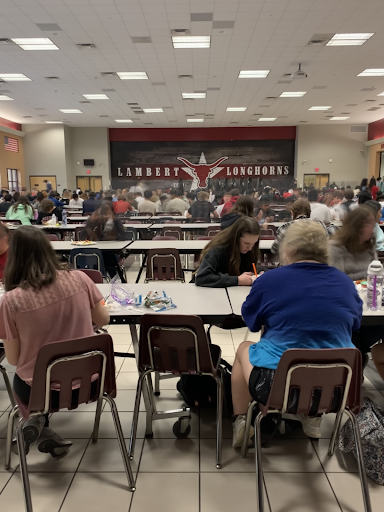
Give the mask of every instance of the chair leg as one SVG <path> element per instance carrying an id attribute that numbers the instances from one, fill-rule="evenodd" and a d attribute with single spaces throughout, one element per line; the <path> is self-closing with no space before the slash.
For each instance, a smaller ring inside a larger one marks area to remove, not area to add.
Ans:
<path id="1" fill-rule="evenodd" d="M 110 406 L 120 448 L 127 477 L 128 481 L 129 491 L 134 492 L 135 490 L 135 482 L 132 471 L 130 463 L 127 449 L 119 417 L 116 405 L 114 400 L 105 393 L 103 398 L 108 402 Z"/>
<path id="2" fill-rule="evenodd" d="M 33 512 L 28 471 L 27 463 L 26 458 L 24 441 L 23 432 L 22 428 L 25 421 L 23 418 L 20 418 L 19 422 L 16 428 L 16 435 L 19 455 L 20 467 L 20 471 L 24 494 L 26 512 Z"/>
<path id="3" fill-rule="evenodd" d="M 356 451 L 356 457 L 358 462 L 360 479 L 362 491 L 365 512 L 372 512 L 372 510 L 370 498 L 367 477 L 363 457 L 363 453 L 358 422 L 356 416 L 346 407 L 345 412 L 351 420 L 353 426 L 355 439 Z"/>
<path id="4" fill-rule="evenodd" d="M 247 341 L 247 337 L 248 337 L 250 330 L 249 332 L 249 328 L 248 327 L 244 337 L 243 341 Z"/>
<path id="5" fill-rule="evenodd" d="M 94 427 L 92 435 L 92 442 L 95 443 L 97 442 L 98 438 L 100 421 L 101 417 L 103 401 L 103 398 L 99 398 L 97 402 L 97 405 L 95 417 Z"/>
<path id="6" fill-rule="evenodd" d="M 155 396 L 160 396 L 160 376 L 159 372 L 155 372 L 155 390 L 154 392 Z"/>
<path id="7" fill-rule="evenodd" d="M 222 464 L 222 428 L 223 406 L 223 382 L 222 377 L 220 371 L 218 375 L 215 379 L 217 384 L 217 410 L 216 427 L 217 431 L 216 438 L 216 468 L 221 470 Z"/>
<path id="8" fill-rule="evenodd" d="M 156 411 L 156 405 L 154 399 L 152 380 L 150 373 L 147 373 L 145 381 L 146 383 L 146 391 L 148 399 L 149 408 L 146 404 L 146 430 L 145 434 L 146 438 L 153 438 L 152 421 L 153 415 Z"/>
<path id="9" fill-rule="evenodd" d="M 339 411 L 336 417 L 334 425 L 330 442 L 328 450 L 328 456 L 333 456 L 335 449 L 336 441 L 338 437 L 340 429 L 341 422 L 344 410 L 343 411 Z"/>
<path id="10" fill-rule="evenodd" d="M 245 458 L 248 450 L 248 444 L 250 428 L 252 419 L 252 415 L 253 409 L 257 403 L 258 402 L 254 401 L 249 404 L 247 412 L 245 431 L 242 445 L 241 450 L 241 457 Z"/>
<path id="11" fill-rule="evenodd" d="M 8 374 L 5 368 L 1 365 L 0 366 L 0 372 L 2 373 L 5 383 L 6 387 L 9 397 L 12 407 L 15 407 L 16 404 L 14 396 L 13 391 L 11 384 L 9 380 Z"/>
<path id="12" fill-rule="evenodd" d="M 137 430 L 139 414 L 140 403 L 143 384 L 144 379 L 146 374 L 140 374 L 139 377 L 137 386 L 135 402 L 133 415 L 131 431 L 129 447 L 129 458 L 132 460 L 134 456 L 135 443 L 136 443 Z"/>
<path id="13" fill-rule="evenodd" d="M 6 449 L 5 456 L 5 461 L 4 465 L 6 471 L 10 469 L 11 461 L 11 450 L 13 437 L 14 425 L 15 418 L 19 411 L 17 404 L 11 411 L 8 418 L 7 429 Z"/>
<path id="14" fill-rule="evenodd" d="M 263 415 L 260 411 L 255 420 L 254 426 L 255 432 L 255 457 L 256 479 L 256 486 L 257 508 L 257 512 L 264 512 L 264 504 L 263 481 L 262 461 L 261 438 L 261 430 L 260 426 Z"/>

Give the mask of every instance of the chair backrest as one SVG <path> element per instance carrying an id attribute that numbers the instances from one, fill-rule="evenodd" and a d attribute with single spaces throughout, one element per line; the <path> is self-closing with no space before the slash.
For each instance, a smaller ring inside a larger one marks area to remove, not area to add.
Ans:
<path id="1" fill-rule="evenodd" d="M 36 358 L 29 404 L 23 404 L 16 394 L 15 398 L 24 417 L 33 412 L 54 412 L 63 408 L 74 409 L 81 404 L 97 400 L 103 390 L 112 396 L 116 396 L 115 370 L 113 344 L 111 336 L 107 334 L 103 334 L 76 339 L 50 343 L 41 348 Z M 50 403 L 50 392 L 52 383 L 60 385 L 59 406 L 54 409 Z M 73 382 L 80 384 L 78 398 L 75 403 L 72 393 Z M 91 385 L 94 375 L 98 375 L 97 393 L 91 393 Z"/>
<path id="2" fill-rule="evenodd" d="M 94 248 L 90 247 L 88 248 L 82 247 L 80 248 L 76 248 L 71 250 L 70 255 L 70 262 L 74 264 L 75 269 L 84 269 L 97 270 L 105 275 L 104 261 L 101 250 Z"/>
<path id="3" fill-rule="evenodd" d="M 214 235 L 209 236 L 205 235 L 203 236 L 199 236 L 195 239 L 198 240 L 212 240 L 214 237 Z M 196 255 L 199 256 L 200 258 L 200 255 Z"/>
<path id="4" fill-rule="evenodd" d="M 262 232 L 266 230 L 260 230 L 260 235 L 259 239 L 262 240 L 275 240 L 276 236 L 273 234 L 265 234 Z"/>
<path id="5" fill-rule="evenodd" d="M 178 220 L 167 220 L 161 219 L 163 220 L 165 224 L 180 224 L 180 221 Z"/>
<path id="6" fill-rule="evenodd" d="M 126 217 L 125 221 L 122 221 L 124 226 L 124 224 L 141 224 L 141 221 L 137 220 L 134 220 L 128 219 Z"/>
<path id="7" fill-rule="evenodd" d="M 268 230 L 272 232 L 272 234 L 276 235 L 277 231 L 277 230 L 276 226 L 268 224 L 264 224 L 262 230 Z"/>
<path id="8" fill-rule="evenodd" d="M 179 223 L 179 221 L 175 221 L 173 217 L 171 216 L 161 216 L 157 221 L 156 219 L 156 223 L 158 223 L 162 224 L 170 222 L 171 223 Z"/>
<path id="9" fill-rule="evenodd" d="M 179 280 L 184 282 L 184 273 L 182 269 L 179 253 L 177 249 L 169 248 L 163 248 L 161 249 L 150 249 L 148 253 L 146 275 L 145 281 L 172 280 Z"/>
<path id="10" fill-rule="evenodd" d="M 158 241 L 171 240 L 176 240 L 178 239 L 174 236 L 167 236 L 157 235 L 159 236 L 155 236 L 152 240 Z"/>
<path id="11" fill-rule="evenodd" d="M 23 223 L 19 220 L 14 219 L 16 220 L 14 220 L 4 219 L 3 218 L 2 223 L 7 224 L 12 224 L 10 225 L 15 224 L 16 226 L 16 224 L 20 225 Z"/>
<path id="12" fill-rule="evenodd" d="M 178 315 L 145 314 L 141 320 L 139 350 L 139 366 L 141 370 L 148 366 L 162 372 L 171 372 L 176 375 L 183 373 L 195 374 L 200 373 L 215 373 L 213 366 L 207 338 L 202 320 L 198 316 Z"/>
<path id="13" fill-rule="evenodd" d="M 83 239 L 84 241 L 87 237 L 86 232 L 85 233 L 84 227 L 76 227 L 74 231 L 74 236 L 75 240 L 79 241 L 79 240 Z M 81 236 L 81 233 L 84 232 L 83 236 Z"/>
<path id="14" fill-rule="evenodd" d="M 182 229 L 178 226 L 173 226 L 175 227 L 169 226 L 171 227 L 163 227 L 161 232 L 161 236 L 166 237 L 173 237 L 177 239 L 178 240 L 182 240 L 184 239 Z"/>
<path id="15" fill-rule="evenodd" d="M 259 405 L 264 414 L 268 408 L 280 410 L 287 407 L 292 390 L 296 389 L 300 390 L 297 406 L 297 413 L 308 414 L 311 408 L 311 403 L 314 390 L 321 390 L 321 395 L 317 413 L 327 413 L 331 411 L 332 399 L 337 387 L 342 389 L 341 395 L 345 394 L 346 406 L 356 413 L 360 410 L 362 369 L 360 350 L 353 348 L 345 348 L 343 349 L 291 349 L 284 352 L 281 358 L 275 374 L 267 405 L 265 406 Z M 339 409 L 343 406 L 340 400 Z"/>
<path id="16" fill-rule="evenodd" d="M 151 213 L 145 212 L 137 212 L 137 216 L 147 216 L 151 217 L 152 216 Z"/>
<path id="17" fill-rule="evenodd" d="M 126 240 L 130 240 L 134 241 L 138 239 L 137 232 L 138 231 L 134 228 L 130 227 L 125 229 Z"/>
<path id="18" fill-rule="evenodd" d="M 221 231 L 220 227 L 209 227 L 208 229 L 207 227 L 206 234 L 208 236 L 214 236 Z"/>
<path id="19" fill-rule="evenodd" d="M 96 284 L 103 284 L 103 276 L 101 272 L 97 270 L 85 269 L 78 269 L 90 277 L 91 280 Z"/>
<path id="20" fill-rule="evenodd" d="M 58 241 L 58 239 L 57 235 L 53 234 L 46 234 L 47 239 L 50 241 Z"/>
<path id="21" fill-rule="evenodd" d="M 192 220 L 192 223 L 207 223 L 207 219 L 203 217 L 196 217 L 190 220 Z"/>

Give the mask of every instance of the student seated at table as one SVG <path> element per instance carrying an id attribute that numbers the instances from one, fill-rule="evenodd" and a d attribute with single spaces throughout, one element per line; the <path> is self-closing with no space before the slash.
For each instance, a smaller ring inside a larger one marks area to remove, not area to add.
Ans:
<path id="1" fill-rule="evenodd" d="M 362 313 L 362 304 L 353 282 L 338 270 L 328 265 L 327 233 L 321 225 L 298 222 L 290 227 L 285 236 L 280 253 L 286 265 L 259 276 L 254 283 L 248 296 L 242 307 L 242 316 L 250 331 L 257 332 L 264 328 L 259 343 L 243 342 L 238 348 L 232 372 L 232 395 L 235 420 L 233 424 L 233 448 L 241 448 L 245 427 L 245 417 L 249 403 L 252 399 L 263 404 L 267 402 L 276 369 L 282 355 L 286 350 L 295 348 L 310 349 L 354 347 L 351 341 L 352 332 L 359 329 Z M 304 433 L 310 437 L 321 438 L 321 417 L 310 417 L 298 414 L 294 417 L 302 423 Z M 330 301 L 329 289 L 323 283 L 332 283 L 332 296 Z M 291 408 L 289 412 L 294 414 L 296 410 Z"/>
<path id="2" fill-rule="evenodd" d="M 197 286 L 222 288 L 232 286 L 251 286 L 253 282 L 253 263 L 256 265 L 259 255 L 259 238 L 260 228 L 258 222 L 253 218 L 242 216 L 233 225 L 217 234 L 209 243 L 203 251 L 200 258 L 199 267 L 195 275 L 195 282 Z"/>
<path id="3" fill-rule="evenodd" d="M 109 313 L 102 304 L 103 297 L 93 282 L 83 272 L 66 270 L 59 262 L 44 232 L 32 226 L 23 226 L 14 231 L 9 243 L 9 252 L 4 275 L 5 294 L 0 302 L 0 337 L 3 341 L 7 359 L 10 364 L 16 366 L 16 371 L 13 384 L 15 392 L 23 402 L 28 403 L 29 399 L 36 358 L 41 347 L 49 343 L 93 335 L 94 331 L 92 322 L 101 327 L 109 322 Z M 64 453 L 70 448 L 73 442 L 63 439 L 50 428 L 48 415 L 31 418 L 26 423 L 23 430 L 27 454 L 31 445 L 37 441 L 39 451 L 50 454 L 55 457 Z M 58 403 L 58 391 L 51 391 L 51 403 Z"/>
<path id="4" fill-rule="evenodd" d="M 78 194 L 77 193 L 73 193 L 72 195 L 72 199 L 69 202 L 69 207 L 73 208 L 77 208 L 82 209 L 84 200 L 80 198 Z"/>
<path id="5" fill-rule="evenodd" d="M 6 213 L 8 210 L 12 205 L 12 196 L 8 193 L 4 195 L 4 200 L 0 205 L 0 213 Z"/>
<path id="6" fill-rule="evenodd" d="M 239 199 L 240 193 L 239 189 L 233 189 L 228 192 L 229 193 L 224 195 L 224 200 L 230 196 L 228 200 L 225 202 L 220 214 L 221 216 L 222 217 L 230 212 L 237 201 Z"/>
<path id="7" fill-rule="evenodd" d="M 278 213 L 278 218 L 280 222 L 289 222 L 292 218 L 292 208 L 294 203 L 296 199 L 295 196 L 291 195 L 285 198 L 285 209 L 279 212 Z"/>
<path id="8" fill-rule="evenodd" d="M 156 212 L 156 206 L 154 202 L 152 200 L 152 191 L 150 190 L 145 190 L 144 193 L 144 200 L 138 204 L 138 211 L 141 213 L 146 213 L 149 215 L 154 215 Z"/>
<path id="9" fill-rule="evenodd" d="M 376 220 L 372 210 L 364 206 L 360 206 L 348 214 L 345 219 L 342 226 L 331 239 L 329 243 L 330 264 L 348 275 L 353 280 L 357 280 L 366 279 L 368 266 L 377 256 L 375 248 L 374 230 L 376 224 Z"/>
<path id="10" fill-rule="evenodd" d="M 120 219 L 115 216 L 111 203 L 104 204 L 90 216 L 83 230 L 80 234 L 80 239 L 84 240 L 85 239 L 93 241 L 109 241 L 126 240 L 127 238 L 124 227 Z M 115 276 L 117 271 L 118 259 L 117 255 L 109 251 L 102 251 L 105 267 L 111 278 Z"/>
<path id="11" fill-rule="evenodd" d="M 179 189 L 174 188 L 170 190 L 170 195 L 171 199 L 166 203 L 165 210 L 168 213 L 176 212 L 180 212 L 183 216 L 185 213 L 187 209 L 188 211 L 188 204 L 181 198 L 181 194 L 179 190 Z"/>
<path id="12" fill-rule="evenodd" d="M 273 222 L 275 217 L 275 211 L 270 208 L 270 195 L 263 195 L 259 202 L 259 206 L 255 208 L 254 213 L 255 217 L 259 223 L 264 223 Z"/>
<path id="13" fill-rule="evenodd" d="M 54 214 L 59 222 L 62 220 L 62 209 L 55 206 L 55 204 L 49 199 L 43 199 L 40 205 L 40 208 L 37 219 L 37 224 L 41 224 L 47 222 L 51 219 Z"/>
<path id="14" fill-rule="evenodd" d="M 192 222 L 197 218 L 201 219 L 205 219 L 206 224 L 211 222 L 211 214 L 216 218 L 218 217 L 218 213 L 216 212 L 215 208 L 212 203 L 208 201 L 209 197 L 208 192 L 200 191 L 197 195 L 197 200 L 192 202 L 190 207 L 186 213 L 186 218 L 191 218 Z"/>
<path id="15" fill-rule="evenodd" d="M 381 217 L 381 204 L 377 201 L 370 200 L 364 203 L 364 207 L 371 209 L 374 216 L 376 220 L 374 231 L 375 243 L 375 249 L 378 253 L 384 251 L 384 233 L 379 224 Z"/>
<path id="16" fill-rule="evenodd" d="M 230 213 L 224 215 L 221 219 L 221 229 L 225 229 L 229 227 L 233 224 L 240 218 L 243 216 L 254 217 L 254 201 L 253 197 L 248 195 L 249 196 L 240 196 L 230 211 Z"/>
<path id="17" fill-rule="evenodd" d="M 113 202 L 113 209 L 115 214 L 124 214 L 128 212 L 126 211 L 133 211 L 133 208 L 129 203 L 124 195 L 118 195 L 117 197 L 117 201 Z M 94 211 L 98 208 L 94 208 L 96 209 L 92 211 Z"/>
<path id="18" fill-rule="evenodd" d="M 31 225 L 31 221 L 34 220 L 34 211 L 28 200 L 26 196 L 20 196 L 17 202 L 11 206 L 8 210 L 6 214 L 6 220 L 20 220 L 23 225 Z"/>

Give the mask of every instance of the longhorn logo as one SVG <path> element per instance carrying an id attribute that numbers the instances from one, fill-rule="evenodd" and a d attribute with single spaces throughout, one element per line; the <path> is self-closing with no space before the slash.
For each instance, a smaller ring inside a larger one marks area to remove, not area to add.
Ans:
<path id="1" fill-rule="evenodd" d="M 222 157 L 218 159 L 218 160 L 211 164 L 207 164 L 204 153 L 202 151 L 198 165 L 194 164 L 182 157 L 178 157 L 176 158 L 188 167 L 182 167 L 182 171 L 183 170 L 193 178 L 191 190 L 200 187 L 200 181 L 203 187 L 208 187 L 208 179 L 212 178 L 221 171 L 224 167 L 218 167 L 222 162 L 229 158 L 227 157 Z"/>

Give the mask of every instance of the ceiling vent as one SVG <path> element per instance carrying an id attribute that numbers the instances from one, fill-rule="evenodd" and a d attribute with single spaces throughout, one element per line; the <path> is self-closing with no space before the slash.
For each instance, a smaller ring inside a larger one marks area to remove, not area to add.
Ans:
<path id="1" fill-rule="evenodd" d="M 110 71 L 112 72 L 101 72 L 101 75 L 104 77 L 114 77 L 118 75 L 116 74 L 118 73 Z"/>
<path id="2" fill-rule="evenodd" d="M 76 46 L 80 49 L 94 49 L 97 47 L 94 44 L 90 43 L 87 43 L 83 44 L 77 44 Z"/>
<path id="3" fill-rule="evenodd" d="M 85 100 L 83 101 L 78 102 L 82 104 L 88 104 L 92 102 Z"/>
<path id="4" fill-rule="evenodd" d="M 266 100 L 273 100 L 277 99 L 277 97 L 266 97 Z"/>
<path id="5" fill-rule="evenodd" d="M 192 79 L 193 77 L 193 75 L 178 75 L 178 78 L 181 79 Z"/>
<path id="6" fill-rule="evenodd" d="M 365 102 L 373 102 L 377 101 L 372 99 L 369 99 L 365 100 Z"/>
<path id="7" fill-rule="evenodd" d="M 49 77 L 45 77 L 45 79 L 53 81 L 57 81 L 61 79 L 60 78 L 56 76 L 53 76 Z"/>
<path id="8" fill-rule="evenodd" d="M 110 116 L 106 115 L 99 115 L 100 118 L 107 118 Z"/>
<path id="9" fill-rule="evenodd" d="M 141 36 L 143 37 L 136 36 L 132 36 L 131 39 L 134 44 L 143 43 L 152 43 L 152 41 L 151 37 Z"/>
<path id="10" fill-rule="evenodd" d="M 349 128 L 349 133 L 367 133 L 367 126 L 365 125 L 350 125 Z"/>
<path id="11" fill-rule="evenodd" d="M 313 46 L 318 47 L 325 46 L 328 42 L 334 35 L 335 34 L 315 34 L 308 43 L 307 46 Z"/>
<path id="12" fill-rule="evenodd" d="M 189 35 L 190 33 L 189 29 L 175 29 L 171 30 L 171 35 L 177 36 L 184 35 Z"/>
<path id="13" fill-rule="evenodd" d="M 32 118 L 32 116 L 21 116 L 24 118 Z"/>

